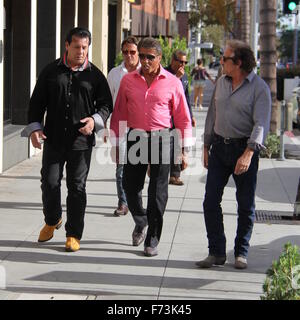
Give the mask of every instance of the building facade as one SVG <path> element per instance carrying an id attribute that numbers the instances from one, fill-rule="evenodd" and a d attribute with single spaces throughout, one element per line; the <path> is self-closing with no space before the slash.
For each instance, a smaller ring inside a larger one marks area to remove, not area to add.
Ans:
<path id="1" fill-rule="evenodd" d="M 131 28 L 131 34 L 135 36 L 140 38 L 145 37 L 156 37 L 161 36 L 169 38 L 173 38 L 177 34 L 178 30 L 176 18 L 176 0 L 142 0 L 133 2 L 131 6 L 131 19 L 132 23 Z"/>
<path id="2" fill-rule="evenodd" d="M 0 173 L 33 155 L 38 151 L 31 146 L 28 138 L 23 138 L 19 135 L 27 123 L 27 113 L 29 101 L 38 76 L 43 68 L 49 63 L 62 55 L 64 51 L 66 34 L 71 28 L 79 26 L 88 28 L 92 33 L 92 42 L 89 53 L 89 59 L 106 75 L 114 65 L 116 56 L 120 51 L 121 42 L 129 35 L 134 35 L 139 38 L 147 36 L 157 37 L 161 35 L 170 39 L 177 34 L 176 9 L 176 0 L 40 0 L 0 0 L 0 132 Z"/>
<path id="3" fill-rule="evenodd" d="M 36 150 L 31 147 L 28 139 L 20 137 L 20 133 L 27 122 L 27 111 L 30 97 L 39 74 L 45 65 L 61 56 L 65 47 L 65 37 L 68 30 L 76 26 L 87 27 L 92 33 L 92 43 L 89 54 L 90 60 L 95 64 L 106 74 L 107 70 L 108 50 L 108 16 L 109 0 L 0 0 L 0 116 L 0 173 L 34 154 Z"/>

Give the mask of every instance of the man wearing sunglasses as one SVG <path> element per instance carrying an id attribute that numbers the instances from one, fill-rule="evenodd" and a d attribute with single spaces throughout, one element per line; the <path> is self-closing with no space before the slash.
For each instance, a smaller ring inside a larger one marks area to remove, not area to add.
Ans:
<path id="1" fill-rule="evenodd" d="M 192 126 L 195 127 L 196 125 L 196 121 L 193 115 L 190 101 L 189 86 L 188 80 L 184 67 L 188 63 L 187 58 L 187 54 L 182 50 L 178 49 L 173 52 L 171 61 L 170 65 L 165 69 L 170 72 L 180 79 L 182 84 L 187 102 L 189 109 L 190 115 L 192 122 Z M 174 139 L 172 139 L 171 144 L 171 158 L 170 175 L 169 184 L 181 186 L 185 183 L 180 179 L 180 175 L 182 170 L 185 166 L 177 162 L 174 156 L 176 153 L 174 149 L 175 147 L 179 147 L 174 145 Z"/>
<path id="2" fill-rule="evenodd" d="M 205 221 L 209 246 L 209 254 L 207 258 L 196 263 L 200 268 L 209 268 L 215 265 L 223 265 L 226 260 L 226 237 L 225 237 L 221 204 L 224 188 L 232 174 L 236 187 L 236 198 L 238 206 L 237 211 L 238 217 L 237 228 L 234 246 L 235 268 L 240 269 L 246 269 L 250 238 L 252 233 L 255 214 L 255 194 L 260 149 L 264 148 L 263 143 L 269 129 L 271 110 L 271 98 L 269 86 L 252 70 L 256 64 L 252 50 L 246 43 L 236 40 L 231 40 L 227 44 L 224 54 L 221 60 L 224 75 L 218 79 L 207 115 L 204 136 L 204 166 L 208 169 L 205 196 L 203 204 Z"/>
<path id="3" fill-rule="evenodd" d="M 123 76 L 130 72 L 134 71 L 140 66 L 138 52 L 137 47 L 138 41 L 134 36 L 130 36 L 124 40 L 121 45 L 123 60 L 122 64 L 114 68 L 109 72 L 107 80 L 110 88 L 113 99 L 113 103 L 115 104 L 121 80 Z M 125 138 L 123 142 L 119 146 L 119 152 L 118 156 L 116 160 L 116 181 L 118 200 L 118 205 L 114 213 L 115 216 L 120 216 L 128 214 L 128 206 L 126 196 L 122 184 L 124 161 L 126 145 Z"/>
<path id="4" fill-rule="evenodd" d="M 124 166 L 123 185 L 127 198 L 129 209 L 133 217 L 135 225 L 132 235 L 132 245 L 137 246 L 144 241 L 144 254 L 151 257 L 158 254 L 157 248 L 161 235 L 163 223 L 163 217 L 168 198 L 168 180 L 170 165 L 170 130 L 172 126 L 172 116 L 176 128 L 180 130 L 184 148 L 192 144 L 191 119 L 182 85 L 179 79 L 165 70 L 161 65 L 162 51 L 159 41 L 152 38 L 143 38 L 138 45 L 141 68 L 123 77 L 116 102 L 111 121 L 111 128 L 118 141 L 126 131 L 124 128 L 129 127 L 127 138 L 127 161 Z M 142 195 L 148 163 L 150 164 L 150 174 L 147 209 L 143 209 Z M 123 129 L 119 126 L 120 122 L 126 122 Z M 146 229 L 149 225 L 146 236 Z M 182 148 L 182 153 L 186 152 Z"/>

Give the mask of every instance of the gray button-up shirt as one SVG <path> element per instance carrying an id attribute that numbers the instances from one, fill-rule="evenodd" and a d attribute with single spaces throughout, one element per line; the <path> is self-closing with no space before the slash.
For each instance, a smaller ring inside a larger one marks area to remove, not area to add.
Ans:
<path id="1" fill-rule="evenodd" d="M 264 148 L 263 143 L 269 130 L 271 111 L 271 95 L 268 85 L 258 76 L 252 71 L 236 89 L 232 91 L 232 79 L 225 75 L 218 79 L 209 107 L 205 124 L 204 143 L 207 147 L 211 145 L 214 132 L 219 135 L 225 138 L 240 138 L 249 137 L 248 142 L 248 147 L 253 150 L 257 150 Z"/>

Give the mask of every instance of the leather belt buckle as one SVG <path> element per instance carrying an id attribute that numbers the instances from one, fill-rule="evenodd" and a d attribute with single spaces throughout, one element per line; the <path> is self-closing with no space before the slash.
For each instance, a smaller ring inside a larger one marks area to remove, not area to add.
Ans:
<path id="1" fill-rule="evenodd" d="M 230 140 L 232 139 L 228 138 L 224 138 L 224 144 L 230 144 Z"/>

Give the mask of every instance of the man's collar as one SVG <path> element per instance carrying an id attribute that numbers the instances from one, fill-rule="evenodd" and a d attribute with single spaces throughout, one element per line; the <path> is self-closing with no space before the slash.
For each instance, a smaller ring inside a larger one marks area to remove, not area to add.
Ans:
<path id="1" fill-rule="evenodd" d="M 167 70 L 168 71 L 174 75 L 177 73 L 175 72 L 174 71 L 171 66 L 170 64 L 165 70 Z"/>
<path id="2" fill-rule="evenodd" d="M 255 72 L 253 71 L 251 71 L 246 78 L 246 80 L 247 78 L 249 82 L 253 82 L 252 81 L 255 76 Z"/>
<path id="3" fill-rule="evenodd" d="M 128 72 L 127 68 L 126 68 L 124 60 L 123 62 L 122 60 L 121 67 L 122 68 L 124 72 Z M 138 70 L 141 66 L 140 61 L 137 66 L 136 70 Z"/>
<path id="4" fill-rule="evenodd" d="M 83 64 L 75 70 L 73 71 L 83 71 L 87 69 L 91 70 L 91 65 L 89 61 L 88 62 L 88 58 L 86 58 Z M 60 61 L 59 59 L 58 65 L 63 65 L 67 67 L 69 69 L 71 69 L 67 62 L 67 50 L 61 58 Z"/>
<path id="5" fill-rule="evenodd" d="M 160 65 L 160 69 L 158 75 L 157 73 L 157 78 L 167 78 L 168 74 L 167 75 L 168 71 L 167 71 L 163 68 L 161 64 Z M 135 71 L 135 75 L 143 76 L 141 72 L 142 72 L 142 69 L 140 68 Z"/>
<path id="6" fill-rule="evenodd" d="M 246 79 L 250 82 L 252 82 L 252 81 L 255 76 L 255 72 L 253 70 L 244 78 Z M 232 81 L 232 77 L 231 77 L 227 75 L 225 75 L 225 78 L 230 81 Z"/>

